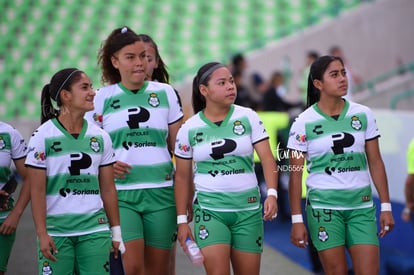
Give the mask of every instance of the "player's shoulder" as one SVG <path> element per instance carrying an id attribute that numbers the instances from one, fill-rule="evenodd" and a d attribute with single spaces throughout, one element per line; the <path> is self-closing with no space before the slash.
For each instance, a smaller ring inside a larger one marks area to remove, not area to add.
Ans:
<path id="1" fill-rule="evenodd" d="M 119 88 L 118 84 L 112 84 L 110 85 L 104 86 L 97 89 L 96 92 L 96 96 L 108 96 L 116 92 Z"/>
<path id="2" fill-rule="evenodd" d="M 349 105 L 349 110 L 353 112 L 362 112 L 366 113 L 368 112 L 372 112 L 372 111 L 368 106 L 355 102 L 347 100 L 347 101 Z"/>
<path id="3" fill-rule="evenodd" d="M 2 121 L 0 121 L 0 132 L 10 132 L 8 133 L 13 132 L 18 130 L 10 124 Z"/>
<path id="4" fill-rule="evenodd" d="M 150 91 L 159 91 L 164 90 L 170 92 L 170 91 L 174 92 L 174 88 L 169 84 L 155 81 L 147 81 L 147 90 Z"/>

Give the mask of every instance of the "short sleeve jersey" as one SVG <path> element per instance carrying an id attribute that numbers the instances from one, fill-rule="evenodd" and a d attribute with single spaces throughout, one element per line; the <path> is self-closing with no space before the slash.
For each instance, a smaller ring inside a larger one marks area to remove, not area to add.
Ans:
<path id="1" fill-rule="evenodd" d="M 12 173 L 11 166 L 11 161 L 21 159 L 26 157 L 26 151 L 27 147 L 24 139 L 19 131 L 10 125 L 6 123 L 0 121 L 0 189 L 3 188 L 4 184 L 9 180 Z M 0 223 L 4 220 L 10 212 L 10 209 L 5 211 L 0 211 Z M 13 203 L 13 198 L 9 204 L 11 206 Z"/>
<path id="2" fill-rule="evenodd" d="M 103 207 L 98 179 L 100 167 L 113 164 L 115 159 L 110 136 L 96 125 L 88 123 L 85 119 L 82 130 L 77 138 L 73 136 L 55 119 L 50 119 L 33 132 L 28 145 L 28 152 L 25 164 L 34 168 L 46 170 L 46 224 L 48 232 L 51 236 L 74 236 L 109 230 L 108 223 Z"/>
<path id="3" fill-rule="evenodd" d="M 308 198 L 313 208 L 344 209 L 352 209 L 363 208 L 373 206 L 370 176 L 365 151 L 365 142 L 380 137 L 373 114 L 368 107 L 346 100 L 344 108 L 337 119 L 329 116 L 324 113 L 314 104 L 297 117 L 291 127 L 288 142 L 288 148 L 306 153 L 307 168 L 309 173 L 306 182 L 308 189 Z"/>
<path id="4" fill-rule="evenodd" d="M 132 166 L 128 175 L 123 179 L 115 179 L 117 190 L 126 190 L 164 187 L 173 185 L 173 165 L 167 142 L 168 130 L 169 125 L 175 123 L 183 117 L 182 107 L 179 98 L 173 88 L 167 84 L 157 82 L 147 81 L 142 88 L 135 93 L 127 89 L 120 83 L 104 87 L 98 90 L 95 99 L 95 110 L 87 113 L 87 118 L 96 123 L 106 131 L 112 139 L 117 159 Z"/>
<path id="5" fill-rule="evenodd" d="M 408 174 L 414 174 L 414 140 L 413 138 L 409 145 L 407 153 L 407 169 Z"/>
<path id="6" fill-rule="evenodd" d="M 210 121 L 200 112 L 193 116 L 184 123 L 177 134 L 175 149 L 176 157 L 193 160 L 195 165 L 194 170 L 194 177 L 197 199 L 201 207 L 218 211 L 231 211 L 256 209 L 260 200 L 257 190 L 257 181 L 254 170 L 253 154 L 254 150 L 253 145 L 263 140 L 268 139 L 268 135 L 258 115 L 251 109 L 232 104 L 229 115 L 218 125 Z"/>

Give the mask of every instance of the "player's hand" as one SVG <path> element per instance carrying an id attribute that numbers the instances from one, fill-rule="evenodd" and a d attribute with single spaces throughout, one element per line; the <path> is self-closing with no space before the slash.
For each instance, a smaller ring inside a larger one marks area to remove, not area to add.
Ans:
<path id="1" fill-rule="evenodd" d="M 40 250 L 44 257 L 52 261 L 57 261 L 57 258 L 53 255 L 56 255 L 58 252 L 54 242 L 52 238 L 46 233 L 44 233 L 38 236 L 39 240 L 39 246 Z"/>
<path id="2" fill-rule="evenodd" d="M 126 177 L 127 176 L 125 175 L 130 173 L 131 165 L 128 164 L 120 161 L 116 161 L 116 162 L 113 167 L 114 167 L 114 174 L 115 178 L 122 179 Z"/>
<path id="3" fill-rule="evenodd" d="M 308 244 L 308 237 L 306 229 L 304 223 L 293 223 L 292 226 L 290 237 L 292 244 L 300 248 L 306 248 Z"/>
<path id="4" fill-rule="evenodd" d="M 277 198 L 274 196 L 267 196 L 267 198 L 265 199 L 263 207 L 264 207 L 264 213 L 263 220 L 268 221 L 270 221 L 276 218 L 278 213 Z"/>
<path id="5" fill-rule="evenodd" d="M 380 218 L 380 225 L 381 231 L 380 229 L 379 237 L 383 237 L 387 234 L 393 230 L 395 223 L 393 216 L 391 211 L 381 211 Z"/>

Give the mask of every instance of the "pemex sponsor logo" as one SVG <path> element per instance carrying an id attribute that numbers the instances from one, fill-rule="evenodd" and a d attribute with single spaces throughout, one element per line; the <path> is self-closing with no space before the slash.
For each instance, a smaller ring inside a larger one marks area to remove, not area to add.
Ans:
<path id="1" fill-rule="evenodd" d="M 66 197 L 70 195 L 99 195 L 99 190 L 91 189 L 78 189 L 74 188 L 73 190 L 69 188 L 62 188 L 59 190 L 59 194 L 63 197 Z"/>

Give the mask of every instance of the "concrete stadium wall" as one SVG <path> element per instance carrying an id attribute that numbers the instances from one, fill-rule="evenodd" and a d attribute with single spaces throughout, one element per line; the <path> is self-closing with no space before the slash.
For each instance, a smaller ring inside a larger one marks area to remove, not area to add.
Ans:
<path id="1" fill-rule="evenodd" d="M 305 62 L 305 56 L 308 50 L 315 50 L 322 54 L 326 54 L 331 46 L 340 45 L 351 68 L 364 79 L 368 79 L 395 68 L 400 61 L 406 63 L 414 61 L 414 37 L 412 29 L 414 25 L 414 0 L 378 0 L 362 4 L 356 9 L 344 12 L 334 19 L 330 19 L 325 22 L 301 31 L 281 40 L 269 42 L 264 48 L 250 52 L 245 53 L 248 65 L 247 73 L 256 72 L 262 74 L 264 78 L 268 79 L 273 71 L 283 69 L 283 59 L 288 56 L 292 70 L 292 79 L 290 83 L 289 97 L 293 99 L 300 97 L 297 88 L 300 72 Z M 191 101 L 191 79 L 174 85 L 182 95 L 183 101 L 187 106 Z"/>

